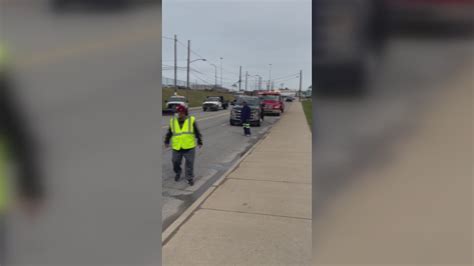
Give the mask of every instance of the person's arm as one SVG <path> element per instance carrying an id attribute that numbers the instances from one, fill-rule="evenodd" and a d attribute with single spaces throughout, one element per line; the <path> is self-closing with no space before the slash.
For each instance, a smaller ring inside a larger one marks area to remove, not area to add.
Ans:
<path id="1" fill-rule="evenodd" d="M 199 129 L 197 125 L 197 123 L 195 120 L 194 125 L 194 133 L 197 140 L 198 145 L 203 145 L 202 138 L 202 136 Z"/>
<path id="2" fill-rule="evenodd" d="M 169 128 L 167 134 L 166 134 L 164 143 L 167 145 L 171 144 L 170 143 L 171 137 L 172 137 L 172 133 L 171 128 Z"/>
<path id="3" fill-rule="evenodd" d="M 21 112 L 19 105 L 16 100 L 11 89 L 12 84 L 4 76 L 0 78 L 0 109 L 2 128 L 7 144 L 9 153 L 13 158 L 18 167 L 18 187 L 21 197 L 31 200 L 42 198 L 43 194 L 42 180 L 35 150 L 33 146 L 33 137 L 31 136 Z"/>

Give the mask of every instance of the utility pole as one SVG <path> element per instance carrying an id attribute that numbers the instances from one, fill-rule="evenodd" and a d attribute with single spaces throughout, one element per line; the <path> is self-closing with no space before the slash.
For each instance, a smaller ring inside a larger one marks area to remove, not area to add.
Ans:
<path id="1" fill-rule="evenodd" d="M 258 88 L 260 90 L 262 90 L 262 83 L 263 79 L 260 75 L 259 77 L 259 81 Z"/>
<path id="2" fill-rule="evenodd" d="M 242 76 L 242 66 L 240 66 L 239 71 L 239 82 L 238 80 L 239 84 L 239 91 L 241 91 Z"/>
<path id="3" fill-rule="evenodd" d="M 302 75 L 302 70 L 300 70 L 300 74 L 299 76 L 300 80 L 299 85 L 299 99 L 301 102 L 301 98 L 302 84 L 302 77 L 303 73 Z"/>
<path id="4" fill-rule="evenodd" d="M 187 81 L 186 85 L 190 90 L 190 65 L 191 59 L 190 61 L 191 53 L 191 42 L 192 41 L 188 40 L 188 47 L 187 64 Z"/>
<path id="5" fill-rule="evenodd" d="M 174 38 L 174 84 L 175 92 L 177 92 L 177 36 L 175 33 Z"/>
<path id="6" fill-rule="evenodd" d="M 220 57 L 220 73 L 221 71 L 220 76 L 220 84 L 222 88 L 223 86 L 223 80 L 222 82 L 223 78 L 223 72 L 222 63 L 223 57 Z"/>
<path id="7" fill-rule="evenodd" d="M 269 64 L 269 78 L 267 86 L 267 90 L 270 91 L 271 87 L 271 72 L 272 64 Z"/>
<path id="8" fill-rule="evenodd" d="M 248 71 L 246 71 L 245 80 L 245 91 L 247 91 L 248 83 L 248 75 L 249 77 Z"/>

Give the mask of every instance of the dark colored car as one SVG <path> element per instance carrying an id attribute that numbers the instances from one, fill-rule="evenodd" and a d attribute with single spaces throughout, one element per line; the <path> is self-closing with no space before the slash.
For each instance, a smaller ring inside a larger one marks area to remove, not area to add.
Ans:
<path id="1" fill-rule="evenodd" d="M 233 107 L 230 114 L 230 125 L 234 126 L 235 125 L 241 125 L 241 119 L 240 115 L 242 107 L 242 103 L 245 101 L 251 109 L 251 118 L 249 122 L 251 126 L 260 126 L 262 117 L 262 106 L 259 97 L 251 96 L 239 96 L 233 104 Z"/>
<path id="2" fill-rule="evenodd" d="M 384 49 L 387 38 L 387 10 L 383 0 L 320 0 L 313 3 L 313 76 L 318 77 L 315 87 L 316 94 L 337 94 L 341 93 L 356 94 L 364 94 L 369 78 L 371 58 L 380 54 Z"/>
<path id="3" fill-rule="evenodd" d="M 80 4 L 91 5 L 98 7 L 111 8 L 122 8 L 127 6 L 131 4 L 137 0 L 50 0 L 50 3 L 53 10 L 57 11 L 61 11 L 71 6 L 72 5 Z"/>
<path id="4" fill-rule="evenodd" d="M 404 27 L 425 28 L 429 28 L 438 30 L 449 27 L 463 29 L 459 27 L 467 27 L 472 28 L 474 21 L 474 0 L 419 0 L 415 1 L 411 0 L 385 0 L 387 5 L 392 23 L 396 26 Z"/>
<path id="5" fill-rule="evenodd" d="M 204 100 L 202 107 L 204 112 L 205 111 L 209 110 L 213 111 L 217 111 L 221 109 L 226 110 L 228 107 L 228 101 L 225 100 L 223 96 L 208 96 L 205 101 Z"/>

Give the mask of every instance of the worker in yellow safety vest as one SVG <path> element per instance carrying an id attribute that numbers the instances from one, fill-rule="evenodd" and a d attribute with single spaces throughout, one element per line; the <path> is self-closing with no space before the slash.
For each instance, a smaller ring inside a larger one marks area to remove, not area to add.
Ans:
<path id="1" fill-rule="evenodd" d="M 175 174 L 175 182 L 179 181 L 182 170 L 181 165 L 183 157 L 185 158 L 185 175 L 187 182 L 190 186 L 194 186 L 194 175 L 193 171 L 194 167 L 195 151 L 196 146 L 203 147 L 202 138 L 194 116 L 189 116 L 186 107 L 178 104 L 177 111 L 177 117 L 170 118 L 170 126 L 167 134 L 165 138 L 165 146 L 169 147 L 171 142 L 173 167 Z"/>
<path id="2" fill-rule="evenodd" d="M 19 105 L 14 99 L 14 92 L 12 87 L 8 56 L 5 49 L 0 42 L 0 148 L 0 265 L 4 265 L 6 254 L 5 247 L 6 215 L 11 207 L 10 198 L 13 194 L 11 190 L 14 186 L 10 181 L 11 177 L 15 176 L 17 181 L 17 187 L 19 191 L 19 197 L 21 206 L 25 207 L 29 214 L 33 214 L 37 208 L 43 193 L 40 185 L 39 170 L 34 159 L 34 155 L 31 137 L 25 128 L 24 121 L 21 114 Z M 9 161 L 14 161 L 17 166 L 14 175 L 9 167 Z"/>

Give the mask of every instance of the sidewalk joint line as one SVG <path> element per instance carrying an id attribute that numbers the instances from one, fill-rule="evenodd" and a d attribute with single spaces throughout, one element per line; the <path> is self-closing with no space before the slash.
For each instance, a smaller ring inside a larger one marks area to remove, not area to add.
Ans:
<path id="1" fill-rule="evenodd" d="M 281 183 L 298 184 L 306 184 L 310 185 L 313 183 L 301 182 L 284 181 L 272 180 L 263 180 L 248 178 L 238 178 L 230 177 L 227 179 L 240 180 L 256 181 L 263 182 L 268 182 Z"/>
<path id="2" fill-rule="evenodd" d="M 203 210 L 219 211 L 221 212 L 234 213 L 251 214 L 263 216 L 267 216 L 284 218 L 297 219 L 302 220 L 306 220 L 310 221 L 312 220 L 311 218 L 299 217 L 290 216 L 280 215 L 268 214 L 264 213 L 252 212 L 239 211 L 227 210 L 217 209 L 201 207 L 200 209 Z"/>

